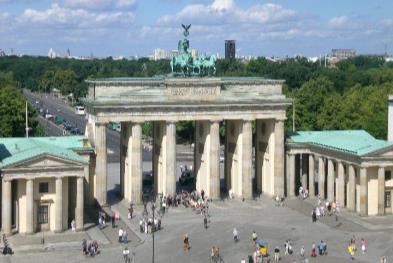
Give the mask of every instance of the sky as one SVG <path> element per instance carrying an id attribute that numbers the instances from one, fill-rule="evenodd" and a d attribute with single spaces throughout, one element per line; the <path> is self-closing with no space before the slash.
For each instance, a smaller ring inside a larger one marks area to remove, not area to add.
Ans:
<path id="1" fill-rule="evenodd" d="M 189 40 L 191 48 L 196 48 L 200 53 L 213 54 L 217 53 L 224 54 L 224 42 L 227 38 L 236 40 L 236 47 L 238 55 L 267 56 L 291 56 L 301 54 L 307 56 L 317 56 L 329 53 L 334 48 L 351 48 L 362 54 L 383 54 L 386 44 L 389 52 L 393 54 L 393 1 L 388 0 L 201 0 L 19 0 L 0 0 L 0 48 L 8 54 L 12 48 L 16 54 L 47 55 L 51 47 L 58 53 L 65 54 L 68 48 L 74 56 L 88 56 L 92 54 L 97 57 L 116 56 L 145 56 L 151 54 L 156 47 L 171 50 L 176 49 L 178 40 L 183 39 L 181 24 L 191 24 Z"/>

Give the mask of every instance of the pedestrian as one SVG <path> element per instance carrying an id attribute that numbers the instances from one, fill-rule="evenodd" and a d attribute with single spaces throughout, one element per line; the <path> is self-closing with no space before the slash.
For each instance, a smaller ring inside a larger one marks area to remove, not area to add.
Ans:
<path id="1" fill-rule="evenodd" d="M 354 234 L 350 241 L 351 245 L 352 243 L 352 247 L 354 251 L 355 253 L 356 251 L 356 238 Z"/>
<path id="2" fill-rule="evenodd" d="M 312 211 L 312 221 L 313 223 L 317 221 L 317 217 L 315 207 Z"/>
<path id="3" fill-rule="evenodd" d="M 278 246 L 276 246 L 274 250 L 274 261 L 279 261 L 280 257 L 279 258 L 279 253 L 280 251 Z"/>
<path id="4" fill-rule="evenodd" d="M 380 263 L 387 263 L 387 258 L 384 256 L 382 256 L 380 260 Z"/>
<path id="5" fill-rule="evenodd" d="M 316 245 L 314 242 L 312 245 L 310 256 L 312 257 L 316 257 L 317 256 L 316 251 Z"/>
<path id="6" fill-rule="evenodd" d="M 205 192 L 202 188 L 201 193 L 202 200 L 204 200 Z"/>
<path id="7" fill-rule="evenodd" d="M 86 239 L 83 239 L 82 244 L 82 251 L 83 255 L 86 255 L 87 253 L 87 243 Z"/>
<path id="8" fill-rule="evenodd" d="M 234 228 L 233 231 L 233 237 L 235 242 L 238 242 L 239 238 L 238 236 L 238 232 L 236 228 Z"/>
<path id="9" fill-rule="evenodd" d="M 123 243 L 126 244 L 128 243 L 128 235 L 126 230 L 123 230 L 122 239 Z"/>
<path id="10" fill-rule="evenodd" d="M 183 242 L 183 250 L 187 252 L 187 250 L 188 252 L 190 248 L 189 243 L 189 239 L 188 234 L 185 234 Z"/>
<path id="11" fill-rule="evenodd" d="M 103 223 L 101 215 L 100 215 L 98 219 L 99 227 L 101 230 L 103 227 Z"/>
<path id="12" fill-rule="evenodd" d="M 256 242 L 258 237 L 256 232 L 254 230 L 252 234 L 252 239 L 255 244 Z"/>
<path id="13" fill-rule="evenodd" d="M 123 230 L 121 227 L 118 232 L 118 242 L 121 243 L 122 241 L 123 234 Z"/>
<path id="14" fill-rule="evenodd" d="M 123 254 L 124 262 L 128 263 L 130 260 L 129 255 L 130 251 L 129 251 L 128 247 L 125 247 L 123 251 Z"/>
<path id="15" fill-rule="evenodd" d="M 111 218 L 111 222 L 112 228 L 115 228 L 115 214 L 113 211 Z"/>
<path id="16" fill-rule="evenodd" d="M 128 210 L 128 215 L 129 219 L 132 219 L 134 210 L 133 205 L 131 204 L 129 209 Z"/>
<path id="17" fill-rule="evenodd" d="M 211 262 L 214 262 L 215 260 L 215 246 L 212 246 L 210 255 L 211 257 Z"/>
<path id="18" fill-rule="evenodd" d="M 366 241 L 363 237 L 361 240 L 361 246 L 362 254 L 364 255 L 366 252 Z"/>
<path id="19" fill-rule="evenodd" d="M 72 220 L 71 223 L 71 228 L 74 233 L 76 230 L 76 225 L 75 220 Z"/>
<path id="20" fill-rule="evenodd" d="M 350 256 L 351 260 L 354 260 L 354 251 L 351 243 L 350 243 L 347 248 L 348 252 Z"/>
<path id="21" fill-rule="evenodd" d="M 302 246 L 300 252 L 301 257 L 304 258 L 305 256 L 305 250 L 304 246 Z"/>
<path id="22" fill-rule="evenodd" d="M 206 230 L 208 227 L 207 222 L 208 224 L 207 218 L 205 215 L 204 220 L 204 226 Z"/>
<path id="23" fill-rule="evenodd" d="M 246 263 L 245 259 L 243 258 L 242 258 L 240 263 Z"/>

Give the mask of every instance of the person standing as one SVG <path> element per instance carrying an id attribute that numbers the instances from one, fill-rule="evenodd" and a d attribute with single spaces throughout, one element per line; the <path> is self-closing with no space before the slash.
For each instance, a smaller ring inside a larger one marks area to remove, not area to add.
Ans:
<path id="1" fill-rule="evenodd" d="M 252 239 L 255 244 L 257 242 L 257 238 L 258 238 L 257 234 L 254 230 L 252 234 Z"/>
<path id="2" fill-rule="evenodd" d="M 121 243 L 122 243 L 123 234 L 123 230 L 121 227 L 118 232 L 118 242 Z"/>
<path id="3" fill-rule="evenodd" d="M 127 244 L 128 242 L 128 235 L 126 230 L 123 231 L 122 240 L 124 244 Z"/>
<path id="4" fill-rule="evenodd" d="M 207 229 L 208 227 L 207 223 L 208 223 L 206 215 L 205 214 L 204 221 L 204 228 Z"/>
<path id="5" fill-rule="evenodd" d="M 312 245 L 311 252 L 310 256 L 312 257 L 316 257 L 317 256 L 316 251 L 316 245 L 314 242 Z"/>
<path id="6" fill-rule="evenodd" d="M 366 241 L 363 237 L 361 240 L 361 248 L 363 256 L 365 253 L 366 255 Z"/>
<path id="7" fill-rule="evenodd" d="M 274 261 L 279 261 L 280 258 L 279 253 L 280 251 L 278 246 L 276 246 L 274 250 Z"/>

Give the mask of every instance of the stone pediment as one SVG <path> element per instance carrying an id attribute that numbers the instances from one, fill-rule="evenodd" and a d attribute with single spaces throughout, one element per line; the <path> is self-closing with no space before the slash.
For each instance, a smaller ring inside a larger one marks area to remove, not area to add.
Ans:
<path id="1" fill-rule="evenodd" d="M 72 161 L 68 159 L 64 159 L 59 157 L 46 154 L 38 156 L 37 156 L 33 158 L 25 160 L 21 162 L 15 164 L 10 167 L 6 167 L 9 168 L 20 168 L 27 169 L 31 168 L 35 169 L 44 168 L 67 167 L 72 167 L 76 165 L 81 165 L 81 163 L 76 161 Z"/>

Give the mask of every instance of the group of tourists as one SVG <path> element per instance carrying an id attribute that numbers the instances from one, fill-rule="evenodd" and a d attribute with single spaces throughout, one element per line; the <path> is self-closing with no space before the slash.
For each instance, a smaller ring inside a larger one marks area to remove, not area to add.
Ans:
<path id="1" fill-rule="evenodd" d="M 308 189 L 307 189 L 302 186 L 300 186 L 299 189 L 299 198 L 303 199 L 303 200 L 307 198 L 309 194 Z"/>
<path id="2" fill-rule="evenodd" d="M 126 230 L 122 228 L 119 228 L 118 233 L 118 242 L 121 243 L 127 244 L 128 242 L 128 234 Z"/>
<path id="3" fill-rule="evenodd" d="M 147 234 L 151 234 L 151 233 L 161 229 L 161 217 L 157 218 L 155 216 L 154 221 L 152 217 L 144 216 L 139 222 L 140 232 L 143 233 Z"/>
<path id="4" fill-rule="evenodd" d="M 98 242 L 96 241 L 92 241 L 88 243 L 86 239 L 83 239 L 82 244 L 82 251 L 83 255 L 90 256 L 92 257 L 99 253 L 98 246 Z"/>
<path id="5" fill-rule="evenodd" d="M 312 221 L 313 222 L 315 222 L 322 217 L 326 216 L 327 215 L 332 216 L 330 215 L 335 215 L 337 221 L 337 214 L 338 216 L 340 210 L 339 205 L 339 204 L 335 202 L 331 202 L 327 201 L 323 203 L 319 197 L 318 199 L 318 204 L 313 208 L 311 213 Z"/>
<path id="6" fill-rule="evenodd" d="M 347 247 L 348 254 L 349 254 L 351 259 L 354 260 L 355 258 L 355 253 L 357 250 L 356 242 L 356 238 L 354 234 L 352 238 L 351 238 Z M 361 238 L 360 243 L 361 247 L 361 251 L 363 255 L 365 255 L 367 251 L 366 246 L 366 240 L 363 238 Z"/>

